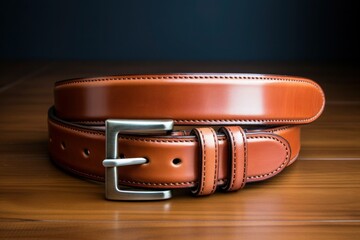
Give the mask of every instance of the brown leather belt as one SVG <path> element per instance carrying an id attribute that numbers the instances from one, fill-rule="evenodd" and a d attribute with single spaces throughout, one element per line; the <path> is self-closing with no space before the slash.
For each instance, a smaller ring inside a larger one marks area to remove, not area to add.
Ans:
<path id="1" fill-rule="evenodd" d="M 300 148 L 300 125 L 314 121 L 323 111 L 325 100 L 323 92 L 317 84 L 306 78 L 271 75 L 243 74 L 164 74 L 162 75 L 132 75 L 69 80 L 58 82 L 55 86 L 55 106 L 49 109 L 49 147 L 52 160 L 61 167 L 75 174 L 98 181 L 106 181 L 106 194 L 108 199 L 135 200 L 144 200 L 165 199 L 170 197 L 169 189 L 190 188 L 195 195 L 210 195 L 220 188 L 226 191 L 235 191 L 240 189 L 248 182 L 264 180 L 277 174 L 297 159 Z M 118 184 L 150 190 L 120 190 Z"/>

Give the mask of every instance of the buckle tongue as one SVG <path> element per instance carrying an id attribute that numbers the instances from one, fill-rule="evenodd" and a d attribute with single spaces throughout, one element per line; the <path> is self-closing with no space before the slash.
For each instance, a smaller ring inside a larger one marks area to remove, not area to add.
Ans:
<path id="1" fill-rule="evenodd" d="M 144 134 L 151 134 L 173 130 L 173 120 L 116 120 L 110 119 L 106 121 L 106 158 L 103 162 L 103 166 L 105 167 L 105 195 L 107 199 L 112 200 L 138 201 L 151 200 L 162 200 L 171 198 L 171 190 L 159 191 L 133 190 L 128 190 L 120 189 L 118 183 L 118 171 L 117 167 L 122 166 L 142 164 L 146 163 L 147 159 L 142 157 L 136 158 L 126 158 L 118 159 L 118 134 L 121 133 Z"/>

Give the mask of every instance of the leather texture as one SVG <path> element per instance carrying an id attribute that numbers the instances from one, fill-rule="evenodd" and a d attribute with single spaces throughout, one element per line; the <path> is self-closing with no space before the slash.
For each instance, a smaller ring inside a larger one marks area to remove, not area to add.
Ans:
<path id="1" fill-rule="evenodd" d="M 214 193 L 216 189 L 217 185 L 218 176 L 219 168 L 219 142 L 218 138 L 214 129 L 209 127 L 204 128 L 196 128 L 192 131 L 197 137 L 198 146 L 199 150 L 199 159 L 201 163 L 199 169 L 199 177 L 197 187 L 193 192 L 196 195 L 202 196 L 203 195 L 209 195 Z"/>
<path id="2" fill-rule="evenodd" d="M 118 168 L 119 180 L 122 184 L 132 186 L 158 188 L 177 188 L 196 187 L 200 181 L 200 164 L 203 160 L 200 153 L 201 149 L 198 138 L 193 135 L 175 135 L 161 136 L 136 136 L 120 135 L 118 144 L 120 157 L 145 157 L 149 160 L 148 164 L 120 167 Z M 88 128 L 78 128 L 58 122 L 53 119 L 49 118 L 49 150 L 54 162 L 67 170 L 84 177 L 100 181 L 104 181 L 104 168 L 102 164 L 105 154 L 105 131 Z M 275 175 L 284 169 L 284 167 L 295 161 L 300 149 L 300 126 L 287 126 L 274 128 L 246 130 L 247 158 L 248 158 L 246 182 L 260 181 Z M 217 184 L 223 186 L 229 177 L 229 142 L 224 134 L 217 133 L 218 143 L 218 175 Z M 178 159 L 180 163 L 174 165 L 174 159 Z"/>
<path id="3" fill-rule="evenodd" d="M 130 135 L 119 135 L 118 145 L 120 158 L 144 157 L 148 160 L 147 164 L 118 167 L 119 183 L 123 185 L 145 188 L 164 189 L 190 188 L 195 195 L 200 196 L 213 194 L 218 188 L 224 191 L 236 191 L 244 187 L 246 183 L 264 180 L 276 175 L 296 160 L 300 150 L 300 126 L 315 120 L 323 111 L 325 100 L 323 92 L 317 84 L 306 78 L 271 75 L 231 74 L 166 74 L 161 75 L 134 75 L 66 80 L 55 84 L 55 106 L 50 108 L 48 120 L 49 138 L 49 150 L 51 158 L 58 166 L 79 176 L 103 182 L 105 172 L 102 163 L 105 157 L 105 131 L 104 120 L 109 119 L 173 119 L 176 125 L 174 130 L 166 135 L 152 136 Z"/>
<path id="4" fill-rule="evenodd" d="M 177 125 L 204 125 L 243 124 L 301 124 L 308 123 L 319 117 L 324 107 L 324 95 L 319 85 L 308 79 L 297 77 L 271 75 L 241 74 L 164 74 L 162 75 L 135 75 L 77 79 L 58 82 L 55 87 L 55 105 L 57 116 L 65 120 L 81 122 L 89 124 L 101 124 L 108 118 L 123 119 L 173 119 Z"/>
<path id="5" fill-rule="evenodd" d="M 224 190 L 229 191 L 235 191 L 240 189 L 244 187 L 246 182 L 247 170 L 247 146 L 246 135 L 244 131 L 241 127 L 237 126 L 228 126 L 220 129 L 226 136 L 227 141 L 228 145 L 228 153 L 229 155 L 228 160 L 229 168 L 228 176 L 228 180 L 227 184 L 223 188 Z"/>

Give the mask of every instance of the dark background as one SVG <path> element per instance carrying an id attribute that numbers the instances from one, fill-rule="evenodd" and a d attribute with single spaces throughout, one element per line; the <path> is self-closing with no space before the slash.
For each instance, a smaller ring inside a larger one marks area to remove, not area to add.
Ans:
<path id="1" fill-rule="evenodd" d="M 230 1 L 170 0 L 153 1 L 147 0 L 122 1 L 110 0 L 106 1 L 72 0 L 9 0 L 0 2 L 1 25 L 0 60 L 170 60 L 265 61 L 357 61 L 359 39 L 354 35 L 359 29 L 359 13 L 354 1 L 298 0 L 274 0 Z"/>

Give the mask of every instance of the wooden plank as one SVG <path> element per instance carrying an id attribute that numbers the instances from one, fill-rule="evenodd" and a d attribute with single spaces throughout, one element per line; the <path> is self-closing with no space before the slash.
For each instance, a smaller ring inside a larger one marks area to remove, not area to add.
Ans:
<path id="1" fill-rule="evenodd" d="M 5 181 L 1 181 L 0 186 L 2 198 L 1 205 L 6 206 L 1 212 L 1 217 L 7 219 L 21 219 L 25 221 L 50 220 L 62 220 L 66 221 L 79 220 L 100 220 L 113 221 L 120 217 L 131 221 L 156 220 L 191 220 L 195 221 L 218 220 L 224 221 L 233 220 L 259 221 L 270 220 L 276 221 L 313 220 L 320 221 L 335 220 L 358 220 L 360 216 L 360 161 L 299 161 L 271 180 L 257 183 L 248 184 L 244 190 L 236 193 L 218 193 L 213 196 L 204 198 L 193 198 L 188 191 L 181 191 L 175 192 L 175 196 L 171 201 L 144 202 L 140 204 L 129 202 L 104 201 L 104 186 L 98 183 L 86 181 L 66 174 L 52 165 L 44 154 L 30 158 L 25 158 L 24 154 L 15 154 L 10 158 L 0 161 L 2 166 L 0 174 Z"/>
<path id="2" fill-rule="evenodd" d="M 166 240 L 171 239 L 269 239 L 305 240 L 312 239 L 343 240 L 347 239 L 351 240 L 358 239 L 360 232 L 359 222 L 290 222 L 258 221 L 253 222 L 239 221 L 227 221 L 225 222 L 217 221 L 119 221 L 106 222 L 100 221 L 96 222 L 76 221 L 64 222 L 60 221 L 20 222 L 1 222 L 0 229 L 0 234 L 3 233 L 4 239 L 84 239 L 89 240 L 96 239 L 162 239 Z"/>
<path id="3" fill-rule="evenodd" d="M 18 84 L 23 81 L 26 81 L 34 76 L 38 75 L 40 73 L 44 72 L 48 68 L 50 64 L 46 62 L 38 62 L 34 61 L 30 62 L 22 62 L 14 61 L 12 62 L 0 62 L 0 93 L 5 91 L 10 88 Z"/>
<path id="4" fill-rule="evenodd" d="M 346 104 L 340 105 L 328 104 L 322 116 L 318 120 L 311 124 L 302 127 L 302 147 L 299 159 L 328 160 L 340 160 L 344 159 L 353 160 L 360 160 L 360 105 L 352 104 L 354 105 Z"/>
<path id="5" fill-rule="evenodd" d="M 29 76 L 0 93 L 0 238 L 9 239 L 62 239 L 66 238 L 77 239 L 144 239 L 216 238 L 229 239 L 233 238 L 300 239 L 355 239 L 359 236 L 360 212 L 360 161 L 355 161 L 360 159 L 360 115 L 357 73 L 358 69 L 345 66 L 311 66 L 304 64 L 261 63 L 257 64 L 235 63 L 146 63 L 56 62 L 54 63 L 43 63 L 46 68 L 36 73 L 38 66 L 28 66 L 33 75 L 17 72 L 18 66 L 4 68 L 2 75 L 17 79 L 25 76 Z M 244 190 L 234 193 L 217 193 L 211 197 L 201 198 L 193 198 L 188 191 L 175 191 L 175 197 L 169 201 L 151 202 L 121 202 L 105 201 L 103 184 L 83 180 L 63 172 L 54 166 L 49 160 L 47 153 L 47 137 L 46 114 L 48 107 L 52 104 L 53 84 L 56 80 L 75 77 L 121 73 L 150 72 L 163 72 L 170 69 L 174 72 L 191 71 L 236 72 L 273 72 L 309 76 L 319 80 L 328 96 L 328 103 L 323 116 L 313 123 L 303 127 L 301 159 L 310 161 L 298 161 L 271 180 L 247 185 Z M 340 78 L 348 84 L 339 83 Z"/>

